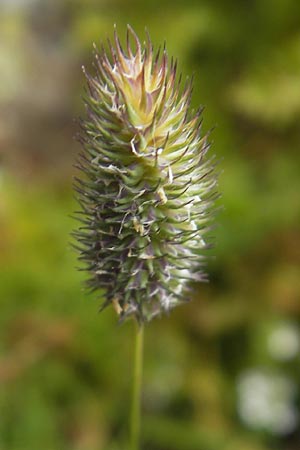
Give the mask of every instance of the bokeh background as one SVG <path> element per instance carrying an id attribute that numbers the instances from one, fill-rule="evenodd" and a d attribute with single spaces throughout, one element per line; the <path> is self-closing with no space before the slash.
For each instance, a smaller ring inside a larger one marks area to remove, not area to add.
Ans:
<path id="1" fill-rule="evenodd" d="M 224 209 L 218 216 L 218 226 L 214 232 L 216 245 L 208 262 L 210 284 L 198 286 L 192 303 L 147 326 L 143 399 L 143 450 L 300 450 L 299 394 L 300 390 L 300 270 L 300 151 L 300 3 L 296 0 L 155 0 L 144 2 L 129 0 L 0 0 L 0 387 L 0 450 L 125 450 L 130 393 L 133 334 L 132 322 L 117 327 L 113 310 L 98 314 L 99 298 L 87 296 L 82 287 L 83 273 L 75 271 L 76 255 L 70 245 L 70 231 L 76 226 L 70 215 L 76 207 L 72 191 L 73 165 L 80 146 L 72 139 L 78 128 L 73 119 L 84 113 L 82 99 L 84 81 L 80 65 L 90 66 L 93 43 L 112 35 L 115 22 L 121 38 L 125 37 L 126 23 L 130 23 L 143 40 L 146 25 L 156 47 L 166 39 L 168 54 L 177 56 L 182 75 L 195 74 L 193 105 L 205 104 L 204 131 L 214 127 L 212 151 L 220 161 L 220 188 Z"/>

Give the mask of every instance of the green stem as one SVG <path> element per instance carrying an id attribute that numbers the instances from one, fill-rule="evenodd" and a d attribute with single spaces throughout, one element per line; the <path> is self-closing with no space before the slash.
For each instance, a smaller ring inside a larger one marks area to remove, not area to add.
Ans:
<path id="1" fill-rule="evenodd" d="M 140 427 L 141 417 L 141 395 L 142 377 L 143 355 L 143 342 L 144 328 L 143 324 L 138 324 L 136 323 L 135 342 L 134 370 L 133 375 L 133 382 L 132 401 L 130 423 L 130 450 L 139 450 Z"/>

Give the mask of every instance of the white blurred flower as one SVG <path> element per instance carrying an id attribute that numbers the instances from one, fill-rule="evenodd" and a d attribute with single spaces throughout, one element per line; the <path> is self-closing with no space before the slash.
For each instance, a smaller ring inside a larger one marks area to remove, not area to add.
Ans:
<path id="1" fill-rule="evenodd" d="M 237 383 L 238 402 L 237 407 L 240 418 L 246 425 L 254 429 L 263 429 L 275 434 L 282 435 L 290 433 L 296 428 L 298 421 L 298 412 L 293 404 L 296 388 L 293 382 L 287 377 L 282 375 L 267 373 L 258 369 L 254 369 L 242 373 Z"/>
<path id="2" fill-rule="evenodd" d="M 270 353 L 275 359 L 283 361 L 289 360 L 295 357 L 299 354 L 300 346 L 300 334 L 298 329 L 293 323 L 285 322 L 278 326 L 270 333 L 267 344 Z"/>

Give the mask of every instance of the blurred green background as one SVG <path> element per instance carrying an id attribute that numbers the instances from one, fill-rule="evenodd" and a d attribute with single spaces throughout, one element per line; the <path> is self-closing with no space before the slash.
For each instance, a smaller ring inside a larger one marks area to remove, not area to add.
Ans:
<path id="1" fill-rule="evenodd" d="M 199 285 L 192 303 L 147 326 L 143 399 L 143 450 L 300 450 L 299 402 L 300 382 L 300 345 L 299 330 L 300 308 L 300 195 L 300 3 L 296 0 L 166 0 L 143 2 L 134 0 L 0 0 L 0 346 L 0 450 L 126 450 L 128 403 L 130 398 L 133 333 L 132 322 L 118 327 L 112 310 L 97 315 L 100 299 L 86 294 L 82 288 L 83 274 L 75 270 L 76 256 L 70 245 L 70 232 L 76 225 L 70 215 L 76 207 L 72 191 L 73 164 L 80 147 L 73 139 L 77 126 L 73 119 L 83 113 L 82 97 L 84 81 L 80 65 L 90 66 L 93 43 L 111 36 L 116 22 L 121 39 L 125 37 L 126 23 L 130 23 L 143 40 L 146 25 L 156 47 L 166 39 L 168 54 L 177 56 L 184 76 L 195 72 L 193 105 L 205 104 L 204 131 L 214 127 L 212 152 L 221 160 L 220 188 L 224 209 L 218 216 L 218 226 L 215 232 L 216 245 L 208 262 L 210 285 Z"/>

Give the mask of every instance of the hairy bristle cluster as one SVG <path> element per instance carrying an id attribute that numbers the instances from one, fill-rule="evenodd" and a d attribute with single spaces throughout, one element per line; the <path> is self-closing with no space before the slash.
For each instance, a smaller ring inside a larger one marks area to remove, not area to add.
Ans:
<path id="1" fill-rule="evenodd" d="M 78 166 L 86 175 L 81 179 L 76 179 L 75 184 L 81 209 L 78 215 L 82 225 L 75 233 L 84 267 L 90 274 L 88 284 L 92 290 L 104 289 L 105 298 L 102 308 L 112 304 L 122 320 L 133 315 L 139 322 L 149 320 L 155 316 L 189 299 L 188 293 L 191 281 L 205 281 L 207 276 L 202 272 L 203 252 L 207 245 L 203 237 L 208 230 L 215 196 L 216 180 L 213 161 L 205 158 L 208 149 L 207 136 L 201 136 L 201 110 L 195 113 L 189 110 L 192 86 L 190 81 L 181 89 L 180 78 L 176 74 L 176 62 L 168 60 L 166 49 L 154 55 L 150 38 L 142 45 L 133 30 L 128 26 L 126 51 L 122 48 L 115 30 L 114 44 L 109 43 L 110 52 L 95 50 L 95 75 L 91 76 L 84 70 L 88 86 L 86 101 L 87 115 L 81 126 L 80 140 L 83 147 Z"/>

